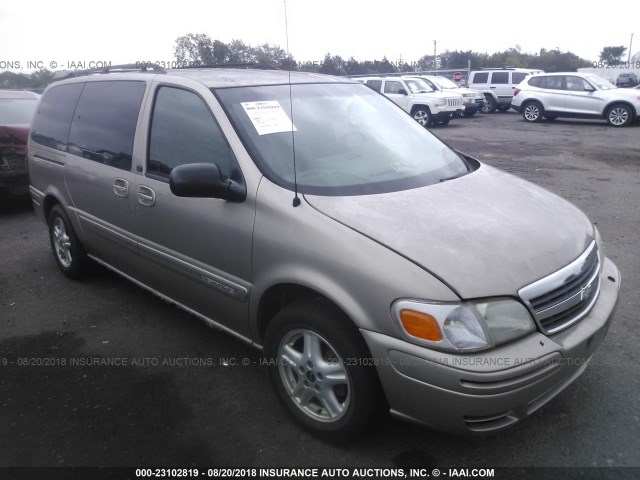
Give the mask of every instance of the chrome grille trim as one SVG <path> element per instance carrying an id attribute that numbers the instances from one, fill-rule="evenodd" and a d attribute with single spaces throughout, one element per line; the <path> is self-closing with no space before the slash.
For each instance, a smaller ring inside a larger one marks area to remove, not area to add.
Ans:
<path id="1" fill-rule="evenodd" d="M 519 290 L 518 294 L 528 308 L 542 332 L 548 334 L 559 332 L 580 320 L 588 313 L 597 299 L 600 288 L 600 272 L 601 260 L 595 239 L 585 251 L 575 261 L 558 271 Z"/>

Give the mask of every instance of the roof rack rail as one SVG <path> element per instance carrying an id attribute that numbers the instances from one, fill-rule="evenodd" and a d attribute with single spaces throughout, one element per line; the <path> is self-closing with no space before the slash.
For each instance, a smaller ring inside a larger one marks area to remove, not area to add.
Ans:
<path id="1" fill-rule="evenodd" d="M 81 70 L 63 70 L 54 72 L 53 80 L 55 81 L 82 76 L 97 74 L 122 73 L 129 73 L 134 72 L 162 74 L 166 72 L 160 65 L 148 62 L 138 62 L 134 64 L 111 65 L 107 67 Z"/>
<path id="2" fill-rule="evenodd" d="M 503 66 L 501 67 L 484 67 L 480 69 L 482 70 L 514 70 L 517 68 L 510 66 Z"/>
<path id="3" fill-rule="evenodd" d="M 179 69 L 197 69 L 201 68 L 204 69 L 209 68 L 213 69 L 220 68 L 252 68 L 268 70 L 282 70 L 275 65 L 266 63 L 256 62 L 244 62 L 242 63 L 230 63 L 208 64 L 203 64 L 201 65 L 197 64 L 181 67 L 176 68 Z"/>

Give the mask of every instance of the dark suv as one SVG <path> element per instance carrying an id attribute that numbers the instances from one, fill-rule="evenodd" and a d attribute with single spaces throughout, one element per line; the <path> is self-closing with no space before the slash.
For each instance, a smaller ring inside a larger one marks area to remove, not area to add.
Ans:
<path id="1" fill-rule="evenodd" d="M 635 73 L 629 72 L 620 73 L 617 78 L 616 82 L 616 86 L 623 87 L 633 87 L 638 85 L 638 79 Z"/>

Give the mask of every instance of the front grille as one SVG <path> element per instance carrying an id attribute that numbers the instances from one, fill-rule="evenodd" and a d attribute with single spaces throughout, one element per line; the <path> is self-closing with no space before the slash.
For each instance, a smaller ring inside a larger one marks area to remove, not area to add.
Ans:
<path id="1" fill-rule="evenodd" d="M 594 240 L 586 251 L 576 260 L 564 268 L 520 290 L 519 294 L 533 315 L 543 333 L 548 334 L 555 333 L 567 327 L 580 320 L 591 309 L 598 295 L 600 286 L 599 280 L 600 258 L 596 244 Z"/>
<path id="2" fill-rule="evenodd" d="M 447 98 L 448 106 L 452 107 L 461 106 L 463 105 L 463 101 L 461 97 L 459 98 Z"/>

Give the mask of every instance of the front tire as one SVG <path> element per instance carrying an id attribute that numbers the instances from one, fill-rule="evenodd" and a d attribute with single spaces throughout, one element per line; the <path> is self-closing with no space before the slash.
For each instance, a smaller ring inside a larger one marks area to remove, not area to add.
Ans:
<path id="1" fill-rule="evenodd" d="M 421 107 L 416 107 L 413 111 L 412 116 L 418 123 L 424 127 L 430 126 L 432 122 L 432 116 L 428 108 L 420 106 Z"/>
<path id="2" fill-rule="evenodd" d="M 536 102 L 528 102 L 522 106 L 522 113 L 524 120 L 534 123 L 541 121 L 544 115 L 544 109 L 540 103 Z"/>
<path id="3" fill-rule="evenodd" d="M 64 210 L 60 205 L 56 205 L 52 209 L 49 216 L 49 235 L 51 245 L 57 265 L 65 276 L 74 279 L 82 278 L 86 274 L 90 261 L 85 251 L 77 237 L 69 220 Z"/>
<path id="4" fill-rule="evenodd" d="M 287 306 L 277 314 L 269 324 L 265 337 L 265 352 L 269 366 L 268 375 L 277 395 L 289 413 L 306 429 L 317 436 L 336 441 L 345 441 L 359 435 L 372 425 L 378 423 L 384 402 L 384 398 L 375 367 L 363 338 L 347 316 L 335 306 L 320 299 L 308 299 Z"/>
<path id="5" fill-rule="evenodd" d="M 622 104 L 613 105 L 606 113 L 606 118 L 609 125 L 616 127 L 623 127 L 628 125 L 632 122 L 633 118 L 633 112 L 629 106 Z"/>

